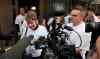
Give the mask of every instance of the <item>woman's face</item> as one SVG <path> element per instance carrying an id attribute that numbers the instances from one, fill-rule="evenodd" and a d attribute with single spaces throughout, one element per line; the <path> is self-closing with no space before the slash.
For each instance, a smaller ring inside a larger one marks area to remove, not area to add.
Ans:
<path id="1" fill-rule="evenodd" d="M 20 8 L 20 13 L 23 14 L 25 13 L 25 9 L 24 8 Z"/>

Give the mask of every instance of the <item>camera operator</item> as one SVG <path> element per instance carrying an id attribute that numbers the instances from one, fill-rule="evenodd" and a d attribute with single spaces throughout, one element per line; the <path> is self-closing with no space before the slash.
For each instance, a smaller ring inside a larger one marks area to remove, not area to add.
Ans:
<path id="1" fill-rule="evenodd" d="M 38 24 L 38 19 L 36 18 L 37 16 L 33 14 L 33 17 L 30 18 L 32 19 L 27 22 L 28 27 L 27 25 L 26 30 L 24 34 L 23 33 L 23 37 L 33 36 L 34 37 L 32 41 L 31 40 L 31 44 L 32 44 L 39 39 L 40 36 L 42 36 L 46 38 L 47 38 L 47 35 L 48 33 L 45 27 Z M 36 48 L 32 45 L 29 45 L 25 50 L 26 54 L 25 52 L 25 55 L 23 59 L 41 59 L 41 56 L 40 58 L 42 50 L 43 49 L 34 49 Z"/>
<path id="2" fill-rule="evenodd" d="M 64 28 L 61 30 L 67 34 L 66 38 L 63 38 L 63 39 L 60 36 L 59 37 L 57 36 L 58 38 L 55 38 L 59 40 L 61 38 L 61 40 L 64 40 L 66 44 L 68 44 L 70 46 L 70 45 L 74 45 L 74 47 L 71 49 L 71 48 L 68 48 L 69 50 L 72 50 L 74 48 L 73 52 L 71 52 L 69 51 L 69 53 L 70 53 L 69 56 L 71 56 L 74 53 L 74 55 L 73 56 L 75 56 L 75 54 L 80 53 L 80 48 L 79 48 L 82 42 L 81 42 L 80 37 L 78 36 L 79 35 L 72 30 L 69 26 L 66 26 L 66 24 L 64 24 L 64 16 L 63 15 L 58 15 L 54 17 L 54 20 L 55 20 L 56 24 L 61 24 L 61 28 Z M 53 29 L 54 31 L 55 31 L 55 33 L 51 34 L 52 35 L 51 38 L 53 37 L 54 40 L 54 36 L 58 35 L 59 34 L 59 35 L 62 35 L 62 34 L 60 34 L 59 32 L 56 33 L 56 30 L 59 30 L 60 28 L 59 29 L 56 29 L 57 27 L 59 27 L 59 26 L 56 26 L 54 24 L 50 26 L 54 27 L 54 28 L 50 28 L 51 31 Z M 61 58 L 67 59 L 68 56 L 67 57 L 63 57 L 63 56 L 58 57 L 61 59 Z M 56 43 L 54 43 L 54 41 L 53 41 L 54 45 L 52 44 L 54 46 Z M 67 50 L 66 51 L 64 51 L 66 54 Z M 54 30 L 54 28 L 55 28 L 56 30 Z M 59 49 L 61 46 L 59 46 Z M 68 47 L 67 45 L 66 47 Z M 74 50 L 76 50 L 74 51 Z M 54 35 L 55 34 L 55 35 Z M 64 44 L 63 44 L 64 45 Z M 65 47 L 64 48 L 65 48 Z M 71 55 L 70 54 L 71 54 Z M 75 58 L 75 57 L 74 58 Z"/>
<path id="3" fill-rule="evenodd" d="M 79 8 L 75 8 L 71 10 L 71 17 L 72 23 L 68 24 L 70 26 L 77 32 L 78 32 L 81 37 L 82 42 L 81 45 L 77 50 L 79 59 L 83 59 L 87 58 L 85 56 L 86 53 L 89 49 L 91 37 L 91 33 L 86 33 L 85 30 L 85 22 L 83 21 L 85 16 L 85 10 Z M 78 40 L 77 39 L 77 41 L 78 41 Z M 79 57 L 79 55 L 80 55 L 80 56 Z M 81 57 L 82 55 L 82 58 Z"/>

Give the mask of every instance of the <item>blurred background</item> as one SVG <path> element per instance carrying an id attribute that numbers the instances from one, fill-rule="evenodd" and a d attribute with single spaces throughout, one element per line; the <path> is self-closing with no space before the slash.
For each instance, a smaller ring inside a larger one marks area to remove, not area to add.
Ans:
<path id="1" fill-rule="evenodd" d="M 78 1 L 74 0 L 1 0 L 0 5 L 1 3 L 0 8 L 1 6 L 0 11 L 0 31 L 3 32 L 9 32 L 11 29 L 12 25 L 14 22 L 17 11 L 15 10 L 18 10 L 19 7 L 25 7 L 26 9 L 31 7 L 34 6 L 35 6 L 38 14 L 40 18 L 45 17 L 43 16 L 48 17 L 52 16 L 52 13 L 50 13 L 54 11 L 50 11 L 53 9 L 52 5 L 54 4 L 52 3 L 58 2 L 59 4 L 63 4 L 64 6 L 64 8 L 66 11 L 65 10 L 66 14 L 70 11 L 70 8 L 77 4 L 80 4 L 88 7 L 89 6 L 91 5 L 95 7 L 96 11 L 96 14 L 99 15 L 100 13 L 100 12 L 98 12 L 100 9 L 100 0 L 76 0 Z"/>

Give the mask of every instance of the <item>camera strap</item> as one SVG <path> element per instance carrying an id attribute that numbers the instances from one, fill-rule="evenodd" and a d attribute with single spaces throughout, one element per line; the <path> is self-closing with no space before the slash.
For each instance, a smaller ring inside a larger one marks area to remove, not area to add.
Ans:
<path id="1" fill-rule="evenodd" d="M 26 27 L 26 30 L 24 36 L 26 36 L 27 35 L 28 27 Z"/>

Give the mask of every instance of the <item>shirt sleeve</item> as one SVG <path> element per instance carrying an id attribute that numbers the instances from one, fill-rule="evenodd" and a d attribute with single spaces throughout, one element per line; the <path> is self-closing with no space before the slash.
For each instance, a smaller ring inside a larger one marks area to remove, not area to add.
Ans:
<path id="1" fill-rule="evenodd" d="M 19 17 L 17 16 L 15 20 L 15 24 L 19 24 Z"/>

